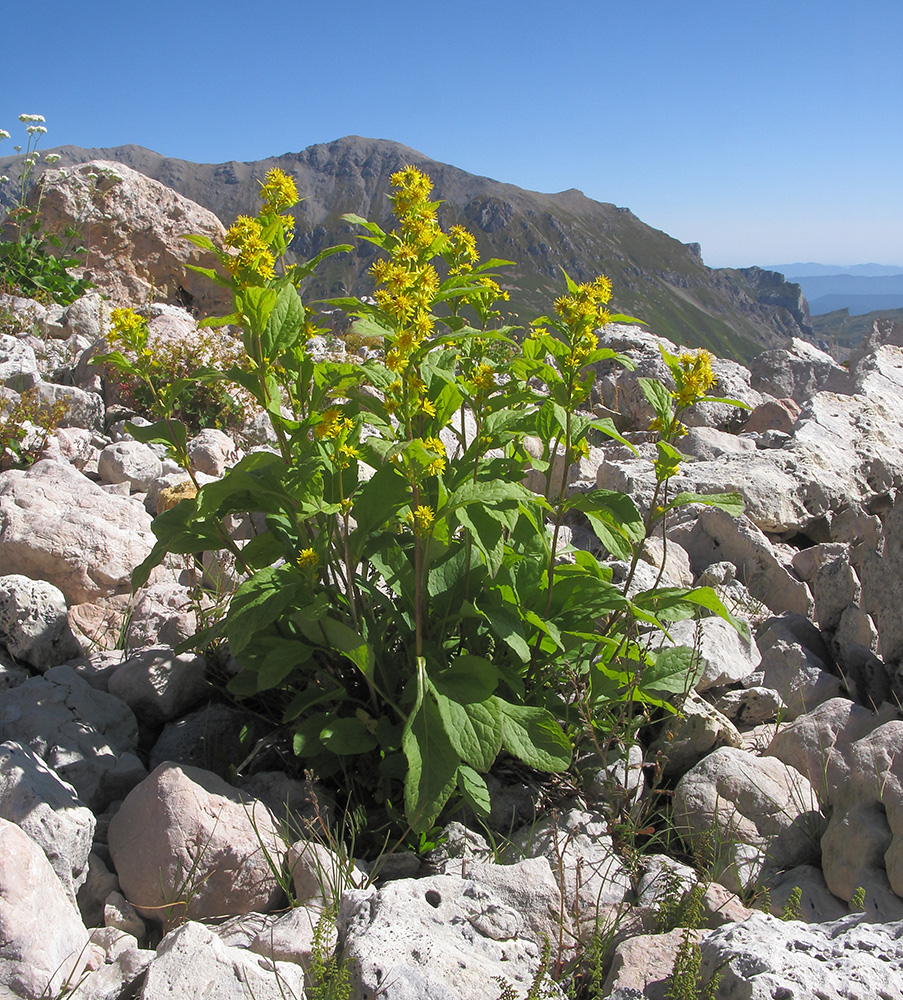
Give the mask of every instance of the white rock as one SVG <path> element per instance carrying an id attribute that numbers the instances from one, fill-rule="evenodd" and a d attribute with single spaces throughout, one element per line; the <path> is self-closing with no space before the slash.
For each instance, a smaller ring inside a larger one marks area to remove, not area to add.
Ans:
<path id="1" fill-rule="evenodd" d="M 702 857 L 711 860 L 714 878 L 733 891 L 741 891 L 755 882 L 766 869 L 777 869 L 818 860 L 820 839 L 825 825 L 815 788 L 799 772 L 770 757 L 761 758 L 735 748 L 720 748 L 699 763 L 681 779 L 674 791 L 673 812 L 678 832 L 685 843 Z"/>
<path id="2" fill-rule="evenodd" d="M 95 827 L 94 815 L 79 800 L 74 788 L 62 780 L 33 753 L 17 743 L 9 741 L 0 745 L 0 817 L 19 826 L 44 852 L 70 898 L 74 903 L 78 890 L 88 876 L 88 860 L 92 845 Z"/>
<path id="3" fill-rule="evenodd" d="M 125 499 L 110 496 L 70 465 L 54 461 L 40 461 L 27 471 L 8 471 L 0 474 L 0 561 L 7 573 L 17 573 L 52 583 L 62 591 L 70 605 L 130 592 L 131 572 L 149 553 L 154 541 L 150 528 L 150 518 L 140 506 Z"/>
<path id="4" fill-rule="evenodd" d="M 65 597 L 57 588 L 47 582 L 16 574 L 0 577 L 0 640 L 11 655 L 42 671 L 81 654 L 81 647 L 73 635 L 69 625 Z"/>
<path id="5" fill-rule="evenodd" d="M 109 445 L 101 451 L 98 461 L 98 471 L 102 482 L 110 484 L 128 482 L 132 491 L 145 492 L 152 481 L 162 475 L 162 461 L 149 446 L 137 441 L 121 441 Z"/>
<path id="6" fill-rule="evenodd" d="M 189 710 L 203 697 L 209 686 L 205 676 L 206 663 L 202 657 L 188 653 L 176 655 L 171 647 L 155 646 L 143 649 L 128 657 L 109 677 L 108 692 L 124 701 L 141 720 L 152 726 L 160 725 L 177 717 Z"/>
<path id="7" fill-rule="evenodd" d="M 0 818 L 0 993 L 29 1000 L 60 995 L 66 983 L 77 982 L 84 971 L 102 960 L 89 944 L 87 932 L 75 907 L 41 849 L 16 825 Z"/>
<path id="8" fill-rule="evenodd" d="M 225 945 L 211 929 L 199 923 L 191 921 L 168 933 L 158 946 L 156 956 L 147 968 L 146 979 L 140 993 L 140 1000 L 166 1000 L 215 997 L 219 1000 L 284 1000 L 288 997 L 304 1000 L 304 971 L 298 966 L 283 962 L 275 962 L 258 954 Z"/>

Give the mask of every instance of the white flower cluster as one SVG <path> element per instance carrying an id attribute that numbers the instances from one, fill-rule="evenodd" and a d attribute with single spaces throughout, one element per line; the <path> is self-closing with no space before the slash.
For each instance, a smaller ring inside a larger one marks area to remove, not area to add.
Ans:
<path id="1" fill-rule="evenodd" d="M 55 163 L 61 159 L 61 155 L 59 154 L 52 153 L 45 156 L 45 162 L 49 164 Z"/>
<path id="2" fill-rule="evenodd" d="M 33 123 L 45 123 L 45 117 L 41 115 L 34 115 L 22 114 L 17 117 L 19 121 L 26 124 Z"/>
<path id="3" fill-rule="evenodd" d="M 10 138 L 10 134 L 7 130 L 0 129 L 0 140 L 7 138 Z"/>

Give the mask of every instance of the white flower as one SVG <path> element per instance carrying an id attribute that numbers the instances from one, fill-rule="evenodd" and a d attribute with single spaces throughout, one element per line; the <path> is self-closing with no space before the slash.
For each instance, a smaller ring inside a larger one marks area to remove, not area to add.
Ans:
<path id="1" fill-rule="evenodd" d="M 49 164 L 55 163 L 61 159 L 61 154 L 52 154 L 52 153 L 45 156 L 45 162 Z"/>
<path id="2" fill-rule="evenodd" d="M 42 134 L 47 132 L 46 127 L 38 125 L 31 125 L 26 128 L 26 132 L 29 134 L 33 134 L 35 133 Z"/>
<path id="3" fill-rule="evenodd" d="M 0 130 L 0 139 L 6 138 L 10 138 L 10 133 L 5 130 L 1 129 Z"/>
<path id="4" fill-rule="evenodd" d="M 5 183 L 9 181 L 9 177 L 6 175 L 0 175 L 0 183 Z"/>
<path id="5" fill-rule="evenodd" d="M 18 120 L 24 123 L 45 122 L 45 117 L 41 115 L 36 115 L 22 114 L 18 116 Z"/>

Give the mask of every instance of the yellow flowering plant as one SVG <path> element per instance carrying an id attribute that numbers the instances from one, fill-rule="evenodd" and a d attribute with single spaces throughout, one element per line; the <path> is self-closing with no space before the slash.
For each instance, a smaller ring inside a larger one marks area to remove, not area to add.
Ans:
<path id="1" fill-rule="evenodd" d="M 361 361 L 314 360 L 307 346 L 317 322 L 302 303 L 298 286 L 333 248 L 304 265 L 287 262 L 295 188 L 281 172 L 267 175 L 257 217 L 236 219 L 221 247 L 202 237 L 189 238 L 217 255 L 222 270 L 204 272 L 233 293 L 231 315 L 207 322 L 240 325 L 246 357 L 227 371 L 200 371 L 196 378 L 231 380 L 252 395 L 273 426 L 275 449 L 251 453 L 218 480 L 155 519 L 156 546 L 132 581 L 139 586 L 168 552 L 197 552 L 222 546 L 223 519 L 236 514 L 263 515 L 267 528 L 237 550 L 244 575 L 224 619 L 193 639 L 195 646 L 224 638 L 241 669 L 227 687 L 236 698 L 271 696 L 299 758 L 345 802 L 363 803 L 375 828 L 389 820 L 422 835 L 454 801 L 485 817 L 491 807 L 486 775 L 504 755 L 545 773 L 566 770 L 590 716 L 605 702 L 624 700 L 661 706 L 688 683 L 688 664 L 649 652 L 641 631 L 704 610 L 731 618 L 708 588 L 630 597 L 612 582 L 611 571 L 587 551 L 562 561 L 561 529 L 567 516 L 586 515 L 610 555 L 631 559 L 651 527 L 628 496 L 598 490 L 569 496 L 565 474 L 553 483 L 554 457 L 584 455 L 595 434 L 624 440 L 613 424 L 586 411 L 596 361 L 628 360 L 598 346 L 597 330 L 609 320 L 610 282 L 568 283 L 554 310 L 520 339 L 501 317 L 504 296 L 499 260 L 480 262 L 474 237 L 461 227 L 441 228 L 429 178 L 412 166 L 392 176 L 396 228 L 389 232 L 357 216 L 346 216 L 382 254 L 371 267 L 375 296 L 330 300 L 352 317 L 351 335 L 382 343 L 380 358 Z M 183 432 L 162 421 L 134 433 L 146 440 L 165 440 L 178 454 Z M 695 393 L 704 376 L 687 366 L 676 392 Z M 524 485 L 530 469 L 547 473 L 542 493 Z M 574 677 L 580 678 L 581 704 L 566 693 Z M 736 510 L 735 496 L 704 500 Z M 526 446 L 531 436 L 544 443 L 538 458 Z"/>

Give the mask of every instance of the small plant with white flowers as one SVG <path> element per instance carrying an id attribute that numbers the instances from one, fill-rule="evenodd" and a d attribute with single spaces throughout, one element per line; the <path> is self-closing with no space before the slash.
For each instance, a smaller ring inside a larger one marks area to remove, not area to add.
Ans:
<path id="1" fill-rule="evenodd" d="M 22 158 L 18 161 L 18 175 L 12 178 L 6 174 L 0 175 L 0 184 L 14 184 L 17 188 L 14 202 L 6 217 L 6 229 L 14 234 L 16 238 L 0 242 L 0 291 L 7 291 L 27 297 L 67 304 L 84 294 L 93 285 L 86 278 L 73 275 L 70 271 L 81 264 L 84 252 L 77 229 L 67 228 L 62 235 L 45 231 L 41 219 L 41 204 L 43 197 L 43 179 L 35 180 L 35 170 L 41 158 L 36 146 L 47 131 L 44 115 L 22 114 L 17 119 L 24 125 L 27 138 L 24 152 L 21 144 L 12 147 Z M 49 154 L 43 159 L 50 166 L 60 160 L 60 154 Z M 0 144 L 11 137 L 8 131 L 0 128 Z M 29 201 L 29 194 L 37 184 L 37 197 Z"/>

